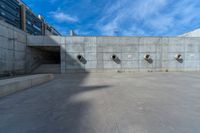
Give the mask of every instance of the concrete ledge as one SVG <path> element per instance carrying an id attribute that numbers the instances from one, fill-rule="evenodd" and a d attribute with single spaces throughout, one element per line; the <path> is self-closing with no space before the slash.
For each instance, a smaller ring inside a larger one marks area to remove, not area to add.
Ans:
<path id="1" fill-rule="evenodd" d="M 16 92 L 19 91 L 30 88 L 37 85 L 44 83 L 53 79 L 54 78 L 53 74 L 37 74 L 39 75 L 34 75 L 21 77 L 15 78 L 10 79 L 0 80 L 0 97 L 2 97 Z"/>

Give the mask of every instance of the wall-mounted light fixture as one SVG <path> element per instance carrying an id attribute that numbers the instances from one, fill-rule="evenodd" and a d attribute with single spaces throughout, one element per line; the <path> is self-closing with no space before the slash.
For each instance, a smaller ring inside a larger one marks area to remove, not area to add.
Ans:
<path id="1" fill-rule="evenodd" d="M 177 54 L 176 56 L 175 54 L 175 58 L 178 62 L 183 63 L 183 59 L 181 54 Z"/>
<path id="2" fill-rule="evenodd" d="M 111 56 L 112 60 L 114 61 L 118 58 L 115 54 Z"/>
<path id="3" fill-rule="evenodd" d="M 111 58 L 115 63 L 120 64 L 121 62 L 119 58 L 118 59 L 117 55 L 113 54 L 111 57 Z"/>
<path id="4" fill-rule="evenodd" d="M 145 53 L 144 58 L 148 63 L 152 64 L 153 62 L 153 61 L 150 54 L 146 54 Z"/>
<path id="5" fill-rule="evenodd" d="M 182 59 L 182 55 L 181 54 L 177 54 L 175 57 L 176 60 L 178 60 Z"/>
<path id="6" fill-rule="evenodd" d="M 77 58 L 80 62 L 83 58 L 83 56 L 81 55 L 77 55 Z"/>
<path id="7" fill-rule="evenodd" d="M 81 63 L 86 64 L 87 62 L 85 58 L 81 55 L 79 55 L 81 54 L 77 55 L 77 58 Z"/>
<path id="8" fill-rule="evenodd" d="M 144 57 L 145 60 L 150 60 L 151 58 L 150 54 L 145 54 Z"/>

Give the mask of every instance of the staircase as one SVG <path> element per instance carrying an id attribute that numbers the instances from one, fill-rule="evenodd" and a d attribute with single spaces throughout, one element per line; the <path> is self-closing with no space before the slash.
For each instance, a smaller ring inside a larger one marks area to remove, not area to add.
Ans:
<path id="1" fill-rule="evenodd" d="M 31 73 L 36 74 L 45 74 L 50 73 L 55 74 L 59 74 L 61 70 L 60 69 L 60 64 L 43 64 L 41 65 Z"/>

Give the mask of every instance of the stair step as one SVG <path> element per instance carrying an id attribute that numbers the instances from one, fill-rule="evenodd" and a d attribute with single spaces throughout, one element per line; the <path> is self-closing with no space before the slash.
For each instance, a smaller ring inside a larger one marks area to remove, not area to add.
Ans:
<path id="1" fill-rule="evenodd" d="M 31 73 L 36 74 L 52 73 L 56 73 L 54 74 L 60 73 L 60 64 L 43 64 L 41 65 Z"/>

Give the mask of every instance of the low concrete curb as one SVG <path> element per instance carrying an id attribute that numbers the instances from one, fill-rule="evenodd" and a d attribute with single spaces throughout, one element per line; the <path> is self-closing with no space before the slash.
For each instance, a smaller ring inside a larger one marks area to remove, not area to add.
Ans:
<path id="1" fill-rule="evenodd" d="M 39 75 L 35 75 L 20 77 L 10 79 L 0 80 L 0 97 L 6 96 L 8 95 L 16 92 L 19 91 L 30 88 L 37 85 L 44 83 L 53 79 L 54 78 L 53 74 L 37 74 Z"/>

